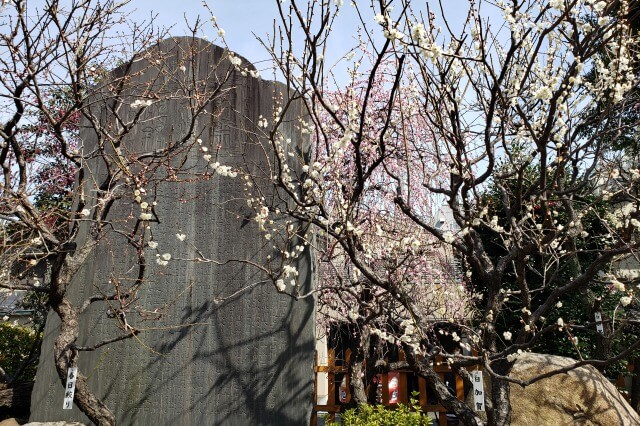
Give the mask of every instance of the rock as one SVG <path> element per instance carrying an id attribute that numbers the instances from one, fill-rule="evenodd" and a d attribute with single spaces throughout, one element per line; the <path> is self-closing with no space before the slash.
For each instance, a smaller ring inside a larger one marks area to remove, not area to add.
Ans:
<path id="1" fill-rule="evenodd" d="M 31 394 L 33 387 L 33 382 L 22 382 L 9 386 L 5 384 L 0 384 L 0 418 L 21 418 L 29 415 Z M 0 423 L 3 426 L 5 424 Z"/>
<path id="2" fill-rule="evenodd" d="M 515 384 L 510 385 L 510 397 L 512 408 L 512 425 L 640 425 L 640 418 L 619 392 L 615 386 L 593 366 L 584 366 L 566 373 L 553 376 L 539 381 L 525 388 Z M 571 365 L 575 361 L 569 358 L 542 354 L 526 353 L 518 356 L 510 373 L 511 377 L 525 380 L 555 369 Z"/>
<path id="3" fill-rule="evenodd" d="M 170 157 L 172 165 L 183 165 L 189 179 L 165 178 L 161 169 L 144 177 L 149 183 L 148 201 L 159 200 L 153 211 L 163 220 L 153 225 L 153 239 L 166 253 L 191 259 L 204 256 L 216 262 L 175 262 L 167 268 L 153 260 L 145 268 L 145 288 L 135 298 L 141 310 L 131 309 L 133 325 L 146 331 L 139 338 L 126 340 L 79 355 L 79 374 L 89 375 L 87 386 L 112 410 L 118 425 L 236 425 L 267 424 L 308 425 L 312 412 L 315 344 L 314 301 L 311 297 L 300 300 L 279 294 L 264 273 L 248 264 L 266 265 L 273 252 L 244 198 L 245 179 L 217 175 L 204 179 L 198 175 L 206 163 L 200 150 L 185 148 Z M 131 99 L 146 99 L 146 91 L 157 96 L 139 125 L 129 131 L 123 143 L 129 156 L 180 146 L 182 138 L 193 132 L 222 165 L 254 175 L 256 182 L 270 182 L 269 146 L 257 124 L 261 115 L 274 109 L 277 98 L 286 103 L 287 86 L 253 77 L 232 65 L 228 50 L 193 37 L 179 37 L 166 40 L 110 74 L 116 81 L 124 75 L 122 114 L 130 120 L 139 110 L 130 106 Z M 136 256 L 136 249 L 114 229 L 107 233 L 77 273 L 66 297 L 80 307 L 88 295 L 113 293 L 115 282 L 103 277 L 117 277 L 117 281 L 135 284 L 138 271 L 131 262 Z M 46 325 L 31 406 L 31 421 L 89 421 L 77 407 L 63 411 L 64 390 L 54 363 L 53 351 L 60 324 L 58 316 L 51 311 Z M 114 337 L 119 323 L 109 315 L 111 304 L 93 303 L 78 320 L 79 343 L 90 346 Z M 207 93 L 219 88 L 224 95 L 207 104 L 208 111 L 217 113 L 200 117 L 192 123 L 190 105 L 176 93 L 185 93 L 187 74 Z M 296 158 L 305 154 L 306 139 L 299 125 L 304 105 L 299 99 L 288 107 L 282 131 L 293 142 L 285 148 Z M 107 124 L 115 120 L 111 84 L 99 84 L 90 104 L 93 117 L 105 117 Z M 312 253 L 306 248 L 294 263 L 300 293 L 310 292 L 313 278 Z M 139 218 L 131 213 L 131 200 L 122 198 L 109 209 L 109 217 L 117 220 L 119 229 L 134 229 Z M 91 151 L 98 148 L 98 136 L 88 121 L 80 126 L 84 149 Z M 85 190 L 94 192 L 92 180 L 104 180 L 106 167 L 97 158 Z M 161 70 L 178 70 L 182 62 L 195 72 L 158 74 Z M 91 230 L 88 222 L 79 231 L 78 243 Z M 151 323 L 142 312 L 153 314 L 168 309 Z M 269 199 L 274 191 L 265 185 L 259 192 Z M 234 55 L 244 68 L 255 69 L 248 61 Z M 177 230 L 189 238 L 184 242 L 175 236 Z"/>
<path id="4" fill-rule="evenodd" d="M 57 422 L 31 422 L 24 425 L 22 426 L 86 426 L 82 423 L 76 422 L 70 422 L 61 421 Z M 0 424 L 0 426 L 2 426 L 2 424 Z"/>
<path id="5" fill-rule="evenodd" d="M 19 424 L 16 420 L 15 418 L 11 418 L 7 419 L 0 421 L 0 426 L 19 426 Z"/>

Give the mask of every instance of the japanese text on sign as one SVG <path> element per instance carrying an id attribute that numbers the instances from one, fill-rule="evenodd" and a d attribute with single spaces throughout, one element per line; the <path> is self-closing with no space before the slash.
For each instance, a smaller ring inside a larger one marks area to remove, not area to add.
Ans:
<path id="1" fill-rule="evenodd" d="M 484 384 L 481 371 L 471 371 L 473 385 L 474 407 L 476 411 L 485 411 L 484 392 Z"/>
<path id="2" fill-rule="evenodd" d="M 65 392 L 63 404 L 63 409 L 72 409 L 77 375 L 77 367 L 72 367 L 68 369 L 67 380 L 65 388 Z"/>

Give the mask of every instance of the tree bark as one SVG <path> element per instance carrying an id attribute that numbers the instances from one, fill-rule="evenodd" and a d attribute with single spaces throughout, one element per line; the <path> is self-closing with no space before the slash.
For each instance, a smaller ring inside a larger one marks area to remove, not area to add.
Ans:
<path id="1" fill-rule="evenodd" d="M 366 391 L 366 387 L 364 381 L 365 373 L 364 368 L 364 364 L 361 360 L 357 360 L 359 361 L 352 362 L 350 366 L 350 376 L 351 394 L 353 402 L 359 405 L 368 403 L 368 396 Z"/>
<path id="2" fill-rule="evenodd" d="M 451 394 L 450 390 L 435 371 L 417 360 L 406 346 L 404 347 L 407 360 L 412 370 L 416 372 L 421 377 L 425 378 L 430 391 L 435 395 L 439 403 L 449 411 L 454 413 L 462 423 L 467 426 L 485 426 L 486 424 L 467 404 L 462 401 L 458 400 L 456 396 Z"/>
<path id="3" fill-rule="evenodd" d="M 55 341 L 54 348 L 54 357 L 56 369 L 63 386 L 66 386 L 67 372 L 69 367 L 75 365 L 77 358 L 77 352 L 74 347 L 76 341 L 79 333 L 77 312 L 66 298 L 60 297 L 58 303 L 52 304 L 52 307 L 61 319 L 60 331 Z M 96 397 L 90 389 L 87 383 L 87 378 L 79 373 L 76 380 L 76 388 L 74 396 L 74 401 L 83 413 L 95 424 L 99 426 L 112 426 L 116 424 L 114 415 L 101 400 Z"/>
<path id="4" fill-rule="evenodd" d="M 511 410 L 509 394 L 509 389 L 510 385 L 509 382 L 492 378 L 491 381 L 491 389 L 492 395 L 491 395 L 493 410 L 487 410 L 488 418 L 488 423 L 493 426 L 507 426 L 511 424 Z"/>
<path id="5" fill-rule="evenodd" d="M 360 324 L 360 333 L 350 341 L 351 345 L 351 358 L 349 364 L 349 370 L 350 388 L 352 403 L 359 405 L 368 403 L 368 396 L 366 390 L 367 376 L 366 371 L 366 360 L 369 352 L 370 338 L 368 325 Z"/>
<path id="6" fill-rule="evenodd" d="M 633 365 L 634 367 L 632 379 L 630 400 L 632 408 L 637 412 L 640 413 L 640 357 L 635 357 L 633 360 Z"/>

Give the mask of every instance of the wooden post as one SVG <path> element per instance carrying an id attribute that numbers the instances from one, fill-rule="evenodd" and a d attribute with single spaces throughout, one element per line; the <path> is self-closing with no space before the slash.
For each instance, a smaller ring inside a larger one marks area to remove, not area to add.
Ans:
<path id="1" fill-rule="evenodd" d="M 403 371 L 399 371 L 399 381 L 398 386 L 399 386 L 398 390 L 399 392 L 398 398 L 400 403 L 405 404 L 409 402 L 408 392 L 407 373 Z"/>
<path id="2" fill-rule="evenodd" d="M 407 375 L 406 371 L 399 371 L 399 384 L 398 382 L 399 389 L 399 393 L 398 398 L 400 403 L 407 404 L 409 401 Z M 404 351 L 400 350 L 399 353 L 399 361 L 406 361 L 406 357 Z"/>
<path id="3" fill-rule="evenodd" d="M 439 426 L 447 426 L 448 421 L 447 420 L 446 411 L 439 411 Z"/>
<path id="4" fill-rule="evenodd" d="M 335 397 L 336 390 L 335 375 L 335 350 L 332 348 L 328 350 L 328 359 L 327 363 L 329 368 L 327 373 L 328 379 L 328 399 L 327 403 L 330 407 L 335 406 L 336 402 Z M 335 422 L 335 414 L 332 410 L 329 414 L 329 419 L 331 422 Z"/>
<path id="5" fill-rule="evenodd" d="M 459 375 L 455 374 L 455 378 L 456 396 L 458 400 L 463 401 L 464 399 L 464 384 L 463 379 Z"/>
<path id="6" fill-rule="evenodd" d="M 428 398 L 426 381 L 423 377 L 419 377 L 418 380 L 419 385 L 420 401 L 420 405 L 424 410 L 428 404 Z"/>
<path id="7" fill-rule="evenodd" d="M 311 426 L 317 426 L 317 411 L 316 407 L 318 403 L 318 375 L 317 371 L 318 363 L 318 352 L 316 349 L 314 357 L 314 393 L 313 410 L 311 420 Z"/>
<path id="8" fill-rule="evenodd" d="M 388 375 L 387 373 L 383 373 L 382 375 L 381 373 L 382 394 L 382 405 L 385 406 L 389 406 L 389 380 Z"/>

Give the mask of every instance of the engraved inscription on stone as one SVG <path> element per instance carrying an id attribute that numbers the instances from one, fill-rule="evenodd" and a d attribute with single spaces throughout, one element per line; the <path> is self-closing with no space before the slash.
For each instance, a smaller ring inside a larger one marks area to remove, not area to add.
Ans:
<path id="1" fill-rule="evenodd" d="M 136 323 L 145 330 L 138 338 L 107 345 L 93 352 L 81 353 L 78 360 L 79 373 L 89 376 L 89 387 L 112 409 L 120 425 L 303 425 L 309 422 L 313 399 L 314 305 L 312 300 L 295 302 L 277 293 L 271 284 L 249 285 L 265 281 L 259 270 L 237 262 L 222 264 L 172 261 L 169 268 L 155 264 L 151 253 L 147 272 L 136 303 L 152 313 L 154 309 L 167 313 L 161 320 Z M 170 251 L 175 259 L 196 257 L 195 246 L 205 257 L 222 261 L 236 259 L 264 262 L 271 249 L 252 221 L 242 220 L 250 214 L 243 200 L 243 180 L 216 176 L 196 182 L 167 179 L 156 182 L 157 212 L 162 221 L 152 226 L 153 237 L 162 253 Z M 256 144 L 258 116 L 270 116 L 274 92 L 285 92 L 282 85 L 232 72 L 225 98 L 216 100 L 207 108 L 212 117 L 198 119 L 194 133 L 220 162 L 237 168 L 268 169 L 263 151 Z M 135 251 L 122 242 L 120 235 L 108 233 L 75 278 L 68 297 L 76 304 L 99 291 L 108 292 L 116 281 L 127 283 L 135 279 Z M 148 109 L 150 117 L 133 129 L 126 142 L 126 153 L 147 152 L 172 146 L 182 140 L 188 131 L 189 106 L 174 99 L 164 101 L 162 97 Z M 78 409 L 62 410 L 64 389 L 52 363 L 53 344 L 59 324 L 54 313 L 49 314 L 32 403 L 32 421 L 75 420 L 90 424 Z M 165 40 L 156 48 L 164 54 L 163 68 L 176 70 L 185 52 L 198 51 L 195 61 L 188 64 L 187 75 L 193 70 L 203 87 L 214 87 L 231 67 L 225 50 L 201 40 L 184 37 Z M 118 334 L 117 323 L 105 314 L 105 305 L 95 304 L 81 317 L 79 345 L 91 345 Z M 129 200 L 117 203 L 110 213 L 114 228 L 130 226 L 139 213 Z M 148 72 L 133 74 L 132 81 L 142 86 L 151 81 L 167 93 L 178 90 L 178 84 Z M 297 264 L 303 286 L 311 287 L 311 256 L 307 254 Z M 185 154 L 183 168 L 202 167 L 202 153 L 195 149 Z M 291 125 L 286 136 L 303 148 L 303 136 Z M 95 135 L 85 130 L 80 132 L 86 149 L 96 144 Z M 218 299 L 249 286 L 249 290 L 221 303 Z M 130 72 L 144 68 L 145 58 L 134 61 Z M 293 123 L 303 113 L 301 104 L 289 118 Z M 184 243 L 175 238 L 178 231 L 188 236 Z M 106 107 L 100 115 L 109 121 Z M 113 74 L 125 72 L 121 66 Z M 91 173 L 101 173 L 97 165 Z"/>

